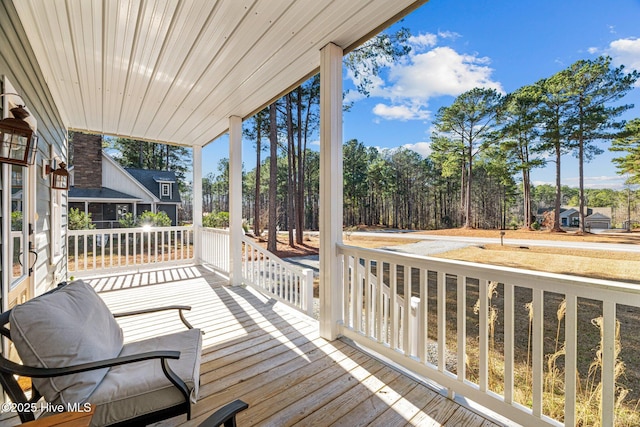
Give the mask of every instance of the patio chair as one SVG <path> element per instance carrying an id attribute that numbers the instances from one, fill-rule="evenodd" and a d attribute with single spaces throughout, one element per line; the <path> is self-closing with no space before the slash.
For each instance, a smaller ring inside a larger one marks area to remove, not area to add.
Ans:
<path id="1" fill-rule="evenodd" d="M 91 426 L 120 425 L 140 426 L 183 414 L 191 418 L 191 403 L 197 399 L 202 339 L 200 330 L 192 328 L 181 313 L 191 307 L 173 306 L 113 315 L 91 286 L 78 280 L 28 301 L 0 315 L 0 334 L 12 340 L 23 364 L 19 364 L 0 356 L 0 383 L 18 410 L 22 422 L 33 420 L 38 409 L 44 408 L 41 397 L 47 402 L 46 408 L 56 408 L 64 410 L 81 410 L 89 403 L 95 408 Z M 181 319 L 189 329 L 140 341 L 123 344 L 123 332 L 114 318 L 152 312 L 161 310 L 178 310 Z M 16 376 L 32 378 L 31 394 L 25 393 L 18 383 Z"/>

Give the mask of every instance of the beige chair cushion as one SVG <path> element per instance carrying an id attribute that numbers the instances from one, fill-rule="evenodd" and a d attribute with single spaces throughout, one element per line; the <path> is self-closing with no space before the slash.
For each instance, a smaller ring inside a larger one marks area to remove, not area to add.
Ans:
<path id="1" fill-rule="evenodd" d="M 91 286 L 78 280 L 53 293 L 44 295 L 26 302 L 13 308 L 10 318 L 11 336 L 19 356 L 25 365 L 46 368 L 65 367 L 117 357 L 123 349 L 123 333 L 110 311 Z M 46 379 L 33 379 L 33 383 L 49 403 L 75 404 L 85 402 L 107 373 L 108 368 Z"/>
<path id="2" fill-rule="evenodd" d="M 91 426 L 104 426 L 171 407 L 184 401 L 184 396 L 166 377 L 162 370 L 160 358 L 146 361 L 113 367 L 87 401 L 96 407 Z M 184 331 L 125 344 L 120 356 L 132 355 L 150 351 L 167 350 L 180 351 L 180 359 L 170 360 L 169 365 L 175 374 L 184 380 L 190 392 L 191 401 L 195 403 L 198 393 L 201 348 L 202 344 L 201 333 L 199 329 L 192 329 Z"/>

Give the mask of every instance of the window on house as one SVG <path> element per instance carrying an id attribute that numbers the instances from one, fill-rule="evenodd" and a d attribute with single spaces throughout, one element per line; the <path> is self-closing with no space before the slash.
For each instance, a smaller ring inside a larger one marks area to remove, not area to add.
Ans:
<path id="1" fill-rule="evenodd" d="M 27 177 L 22 175 L 27 174 L 27 168 L 16 165 L 11 165 L 5 168 L 10 168 L 10 174 L 4 175 L 5 179 L 11 176 L 10 182 L 11 182 L 10 192 L 6 192 L 10 195 L 10 228 L 9 253 L 12 258 L 11 274 L 12 286 L 23 280 L 28 271 L 24 267 L 28 265 L 29 255 L 27 248 L 29 235 L 28 236 L 27 193 L 28 189 L 27 184 Z"/>
<path id="2" fill-rule="evenodd" d="M 169 183 L 161 183 L 161 197 L 170 197 L 171 195 L 171 184 Z"/>
<path id="3" fill-rule="evenodd" d="M 124 219 L 129 212 L 130 210 L 130 205 L 126 204 L 118 204 L 116 207 L 117 215 L 117 219 Z"/>

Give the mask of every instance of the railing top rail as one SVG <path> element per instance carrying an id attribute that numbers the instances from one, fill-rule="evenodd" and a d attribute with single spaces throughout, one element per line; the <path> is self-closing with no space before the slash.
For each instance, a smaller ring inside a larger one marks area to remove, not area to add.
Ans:
<path id="1" fill-rule="evenodd" d="M 213 232 L 225 234 L 229 234 L 229 229 L 224 229 L 212 227 L 208 227 L 202 226 L 199 228 L 203 231 L 208 232 Z"/>
<path id="2" fill-rule="evenodd" d="M 244 243 L 248 244 L 254 248 L 258 251 L 264 254 L 266 254 L 273 260 L 279 263 L 287 264 L 286 263 L 286 262 L 281 259 L 273 253 L 261 247 L 249 238 L 244 235 L 243 234 L 242 240 Z"/>
<path id="3" fill-rule="evenodd" d="M 191 230 L 194 228 L 191 226 L 170 226 L 166 227 L 153 227 L 147 228 L 141 227 L 123 228 L 101 229 L 68 230 L 69 235 L 74 235 L 111 234 L 125 233 L 142 232 L 149 232 L 174 231 L 182 231 Z"/>
<path id="4" fill-rule="evenodd" d="M 640 285 L 615 281 L 530 270 L 445 259 L 406 253 L 399 253 L 376 249 L 364 248 L 341 244 L 337 244 L 338 250 L 343 253 L 357 256 L 373 258 L 385 262 L 401 265 L 410 265 L 414 267 L 460 275 L 481 279 L 490 278 L 490 280 L 533 288 L 539 287 L 547 291 L 578 293 L 580 297 L 601 299 L 608 293 L 634 297 L 627 303 L 634 304 L 640 297 Z"/>
<path id="5" fill-rule="evenodd" d="M 284 261 L 280 258 L 271 252 L 261 247 L 249 238 L 243 235 L 242 241 L 254 248 L 261 253 L 267 255 L 274 261 L 285 266 L 288 269 L 292 271 L 297 273 L 302 274 L 305 269 L 295 266 L 288 262 Z"/>

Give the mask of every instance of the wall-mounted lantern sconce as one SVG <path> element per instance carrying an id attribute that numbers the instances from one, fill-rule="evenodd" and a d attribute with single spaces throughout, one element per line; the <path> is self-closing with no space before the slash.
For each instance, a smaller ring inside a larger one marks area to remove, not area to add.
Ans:
<path id="1" fill-rule="evenodd" d="M 24 119 L 30 115 L 23 106 L 18 106 L 10 109 L 13 117 L 0 120 L 0 162 L 15 164 L 25 166 L 33 164 L 35 148 L 36 148 L 36 138 L 29 124 Z M 0 94 L 1 97 L 9 94 Z"/>
<path id="2" fill-rule="evenodd" d="M 66 168 L 66 164 L 61 162 L 56 170 L 47 165 L 45 167 L 44 174 L 46 175 L 51 174 L 51 189 L 69 190 L 69 173 Z"/>

